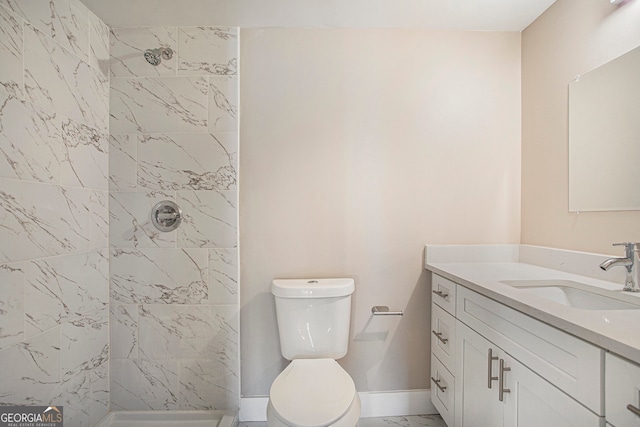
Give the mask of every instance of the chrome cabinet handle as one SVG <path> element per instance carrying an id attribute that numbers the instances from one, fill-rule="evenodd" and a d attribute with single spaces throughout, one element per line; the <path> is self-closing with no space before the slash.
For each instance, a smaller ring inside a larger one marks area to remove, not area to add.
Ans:
<path id="1" fill-rule="evenodd" d="M 438 291 L 434 290 L 432 292 L 438 296 L 445 299 L 449 297 L 449 294 L 442 291 Z"/>
<path id="2" fill-rule="evenodd" d="M 445 386 L 441 386 L 440 384 L 441 380 L 437 380 L 433 377 L 431 377 L 431 379 L 441 392 L 446 392 L 444 391 L 448 388 Z"/>
<path id="3" fill-rule="evenodd" d="M 626 408 L 635 415 L 639 417 L 640 417 L 640 409 L 630 404 L 628 404 Z"/>
<path id="4" fill-rule="evenodd" d="M 492 363 L 494 360 L 498 360 L 498 356 L 493 356 L 493 352 L 491 348 L 488 351 L 488 376 L 487 385 L 490 390 L 492 387 L 492 381 L 497 380 L 498 380 L 498 376 L 492 376 Z"/>
<path id="5" fill-rule="evenodd" d="M 432 332 L 439 340 L 441 342 L 444 344 L 446 344 L 448 341 L 448 339 L 441 336 L 444 335 L 440 332 L 436 332 L 435 330 L 432 330 Z"/>
<path id="6" fill-rule="evenodd" d="M 500 359 L 499 386 L 499 401 L 503 402 L 504 398 L 504 394 L 507 393 L 511 393 L 510 389 L 505 388 L 504 385 L 504 373 L 512 370 L 508 367 L 504 367 L 504 359 Z"/>

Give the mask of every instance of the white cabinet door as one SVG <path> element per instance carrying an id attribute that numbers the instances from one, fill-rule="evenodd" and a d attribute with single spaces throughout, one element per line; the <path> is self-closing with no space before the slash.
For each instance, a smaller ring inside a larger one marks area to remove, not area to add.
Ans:
<path id="1" fill-rule="evenodd" d="M 508 355 L 504 360 L 504 367 L 510 369 L 503 374 L 503 387 L 510 391 L 503 396 L 506 403 L 504 425 L 516 427 L 595 427 L 604 426 L 604 417 L 600 417 L 583 406 L 535 373 Z"/>
<path id="2" fill-rule="evenodd" d="M 457 427 L 598 427 L 604 426 L 604 417 L 598 416 L 532 371 L 489 341 L 459 321 L 456 328 L 457 340 L 457 354 L 455 418 Z"/>
<path id="3" fill-rule="evenodd" d="M 504 425 L 503 420 L 504 404 L 498 400 L 498 386 L 496 378 L 490 381 L 489 377 L 497 377 L 498 362 L 502 354 L 497 347 L 459 321 L 456 327 L 456 361 L 455 384 L 456 401 L 455 406 L 455 427 L 500 427 Z"/>
<path id="4" fill-rule="evenodd" d="M 604 358 L 603 350 L 593 345 L 466 288 L 459 286 L 457 290 L 457 319 L 464 323 L 534 371 L 599 415 L 604 415 L 604 402 L 602 398 L 603 385 L 601 371 Z"/>
<path id="5" fill-rule="evenodd" d="M 607 422 L 616 427 L 640 427 L 640 366 L 634 364 L 611 353 L 607 353 L 605 361 L 605 390 L 606 414 Z"/>

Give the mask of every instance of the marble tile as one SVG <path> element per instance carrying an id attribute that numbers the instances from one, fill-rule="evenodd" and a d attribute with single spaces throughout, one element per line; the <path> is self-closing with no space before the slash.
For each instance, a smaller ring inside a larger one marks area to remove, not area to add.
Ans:
<path id="1" fill-rule="evenodd" d="M 138 135 L 111 135 L 109 149 L 109 164 L 110 186 L 110 191 L 133 191 L 137 190 L 137 147 Z"/>
<path id="2" fill-rule="evenodd" d="M 446 425 L 440 416 L 441 415 L 417 415 L 413 416 L 380 417 L 376 418 L 361 418 L 358 422 L 358 427 L 387 427 L 391 426 L 400 427 L 415 427 L 419 426 L 424 427 L 446 427 Z M 260 421 L 258 422 L 240 422 L 237 427 L 269 427 L 266 421 Z"/>
<path id="3" fill-rule="evenodd" d="M 238 80 L 237 76 L 209 76 L 210 85 L 209 92 L 209 114 L 208 121 L 209 131 L 214 132 L 238 132 L 239 91 Z"/>
<path id="4" fill-rule="evenodd" d="M 60 165 L 63 146 L 60 130 L 61 123 L 56 114 L 46 112 L 29 103 L 21 101 L 14 97 L 0 94 L 0 176 L 7 178 L 54 183 L 58 183 L 60 176 Z"/>
<path id="5" fill-rule="evenodd" d="M 177 409 L 178 399 L 178 362 L 174 360 L 150 360 L 140 359 L 132 360 L 112 359 L 110 375 L 111 379 L 111 410 L 168 410 Z"/>
<path id="6" fill-rule="evenodd" d="M 211 360 L 179 360 L 179 395 L 178 408 L 182 410 L 236 410 L 239 406 L 239 379 L 237 375 L 220 369 L 219 363 Z"/>
<path id="7" fill-rule="evenodd" d="M 207 133 L 208 105 L 208 82 L 206 77 L 159 77 L 157 78 L 115 78 L 111 79 L 110 125 L 112 134 L 143 133 L 175 133 L 188 132 Z"/>
<path id="8" fill-rule="evenodd" d="M 110 68 L 112 77 L 138 77 L 161 76 L 175 76 L 177 60 L 176 50 L 177 46 L 177 29 L 173 27 L 136 27 L 134 28 L 112 28 L 110 32 Z M 175 52 L 170 60 L 163 59 L 159 66 L 151 66 L 144 58 L 144 52 L 148 49 L 155 49 L 161 47 L 170 48 Z"/>
<path id="9" fill-rule="evenodd" d="M 162 304 L 199 304 L 207 301 L 208 263 L 208 254 L 206 250 L 194 249 L 113 249 L 111 253 L 111 297 L 119 302 L 134 304 L 142 303 L 149 304 L 153 303 Z"/>
<path id="10" fill-rule="evenodd" d="M 23 36 L 22 21 L 0 6 L 0 88 L 9 94 L 22 99 L 23 93 Z"/>
<path id="11" fill-rule="evenodd" d="M 51 38 L 53 26 L 52 0 L 0 0 L 0 4 L 5 6 L 8 10 L 25 19 L 30 24 Z"/>
<path id="12" fill-rule="evenodd" d="M 0 300 L 0 350 L 3 350 L 22 341 L 24 329 L 24 296 L 25 268 L 24 263 L 17 263 L 13 264 L 0 264 L 0 292 L 2 296 Z"/>
<path id="13" fill-rule="evenodd" d="M 447 427 L 440 415 L 434 415 L 401 416 L 394 417 L 363 418 L 359 421 L 358 425 L 362 427 Z"/>
<path id="14" fill-rule="evenodd" d="M 183 27 L 178 29 L 178 54 L 179 58 L 178 75 L 199 75 L 203 74 L 222 75 L 237 75 L 238 49 L 238 29 L 234 27 Z"/>
<path id="15" fill-rule="evenodd" d="M 109 364 L 107 359 L 107 362 L 93 369 L 89 377 L 90 386 L 88 399 L 86 399 L 84 404 L 79 411 L 83 420 L 88 427 L 94 427 L 109 412 L 110 404 L 110 391 Z"/>
<path id="16" fill-rule="evenodd" d="M 109 324 L 108 309 L 105 307 L 90 315 L 85 316 L 61 326 L 61 380 L 60 395 L 57 400 L 65 409 L 65 422 L 77 426 L 92 426 L 91 419 L 97 419 L 100 413 L 106 414 L 109 390 L 108 375 L 109 345 Z"/>
<path id="17" fill-rule="evenodd" d="M 108 80 L 101 76 L 100 72 L 79 59 L 73 54 L 63 49 L 44 34 L 30 26 L 26 26 L 24 39 L 25 95 L 27 100 L 49 111 L 55 111 L 64 117 L 70 118 L 85 124 L 103 133 L 108 133 L 108 109 L 109 89 Z"/>
<path id="18" fill-rule="evenodd" d="M 176 247 L 176 231 L 164 232 L 157 229 L 151 222 L 151 210 L 159 202 L 165 200 L 175 201 L 175 192 L 154 191 L 155 192 L 142 192 L 110 193 L 110 242 L 113 247 L 122 248 L 137 248 Z"/>
<path id="19" fill-rule="evenodd" d="M 0 262 L 11 262 L 67 253 L 86 251 L 108 247 L 108 200 L 106 192 L 76 188 L 64 188 L 54 185 L 34 183 L 14 180 L 0 179 L 0 224 L 0 241 L 9 241 L 13 244 L 0 246 Z"/>
<path id="20" fill-rule="evenodd" d="M 0 383 L 0 405 L 49 405 L 59 393 L 60 379 L 60 331 L 58 327 L 20 343 L 0 352 L 0 365 L 11 369 L 4 369 Z"/>
<path id="21" fill-rule="evenodd" d="M 109 60 L 110 62 L 109 42 L 110 32 L 108 26 L 94 14 L 90 12 L 89 21 L 89 29 L 90 51 L 89 63 L 95 68 L 98 69 L 103 77 L 108 78 L 109 74 Z"/>
<path id="22" fill-rule="evenodd" d="M 112 299 L 110 306 L 110 329 L 111 357 L 115 359 L 134 359 L 138 358 L 138 306 L 131 304 L 122 304 Z"/>
<path id="23" fill-rule="evenodd" d="M 104 191 L 87 189 L 75 188 L 60 189 L 65 198 L 69 210 L 61 219 L 67 226 L 68 239 L 71 243 L 75 253 L 108 247 L 108 192 Z"/>
<path id="24" fill-rule="evenodd" d="M 177 204 L 182 207 L 184 220 L 177 232 L 178 247 L 191 248 L 237 248 L 237 191 L 177 191 Z"/>
<path id="25" fill-rule="evenodd" d="M 206 359 L 215 361 L 216 367 L 214 371 L 220 373 L 238 373 L 238 317 L 237 306 L 211 306 L 141 305 L 139 315 L 139 353 L 141 358 L 154 359 Z"/>
<path id="26" fill-rule="evenodd" d="M 60 184 L 105 190 L 109 190 L 108 167 L 109 155 L 108 157 L 109 142 L 108 135 L 102 134 L 95 129 L 73 120 L 69 119 L 63 121 L 61 127 L 62 139 L 64 143 L 63 152 L 64 156 L 61 165 Z"/>
<path id="27" fill-rule="evenodd" d="M 71 52 L 84 61 L 88 63 L 89 55 L 89 10 L 80 0 L 50 0 L 51 20 L 51 36 L 53 40 Z"/>
<path id="28" fill-rule="evenodd" d="M 87 61 L 89 48 L 89 10 L 78 0 L 2 0 L 0 3 L 15 13 L 24 18 L 27 22 L 80 59 Z"/>
<path id="29" fill-rule="evenodd" d="M 61 381 L 65 382 L 72 378 L 87 374 L 94 368 L 107 364 L 109 352 L 109 319 L 108 306 L 103 307 L 92 313 L 61 325 Z"/>
<path id="30" fill-rule="evenodd" d="M 209 249 L 209 289 L 208 293 L 209 297 L 208 303 L 212 304 L 238 304 L 238 256 L 237 249 Z"/>
<path id="31" fill-rule="evenodd" d="M 238 147 L 237 134 L 180 134 L 164 135 L 156 134 L 148 135 L 141 136 L 138 148 L 138 185 L 143 188 L 171 190 L 228 190 L 237 188 L 237 157 Z"/>
<path id="32" fill-rule="evenodd" d="M 106 250 L 46 258 L 27 262 L 25 268 L 26 275 L 25 294 L 25 336 L 29 337 L 45 331 L 65 322 L 78 318 L 106 307 L 108 303 L 108 255 Z"/>

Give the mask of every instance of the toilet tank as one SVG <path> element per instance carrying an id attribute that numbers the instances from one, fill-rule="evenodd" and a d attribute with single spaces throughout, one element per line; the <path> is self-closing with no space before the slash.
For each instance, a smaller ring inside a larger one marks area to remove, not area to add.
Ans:
<path id="1" fill-rule="evenodd" d="M 310 358 L 327 358 L 338 359 L 347 355 L 349 336 L 351 301 L 351 295 L 355 289 L 354 280 L 349 278 L 337 279 L 289 279 L 273 280 L 271 288 L 275 301 L 277 320 L 281 351 L 282 355 L 288 360 Z"/>

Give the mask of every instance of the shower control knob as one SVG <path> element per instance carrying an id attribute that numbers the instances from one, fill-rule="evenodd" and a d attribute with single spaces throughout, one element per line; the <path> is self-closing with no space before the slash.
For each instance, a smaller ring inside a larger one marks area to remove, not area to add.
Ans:
<path id="1" fill-rule="evenodd" d="M 171 201 L 166 200 L 158 203 L 152 208 L 151 217 L 152 222 L 157 229 L 164 232 L 169 232 L 175 230 L 181 223 L 183 219 L 181 210 L 177 204 Z"/>

